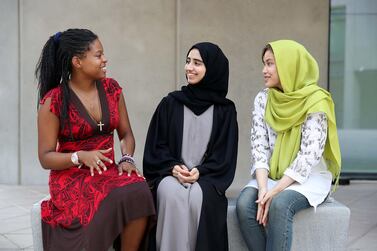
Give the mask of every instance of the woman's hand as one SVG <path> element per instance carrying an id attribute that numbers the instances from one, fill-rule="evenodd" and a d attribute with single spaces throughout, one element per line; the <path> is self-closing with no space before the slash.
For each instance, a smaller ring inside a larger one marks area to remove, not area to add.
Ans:
<path id="1" fill-rule="evenodd" d="M 180 173 L 179 172 L 178 177 L 185 183 L 190 183 L 192 184 L 196 182 L 199 178 L 200 174 L 198 169 L 196 168 L 192 168 L 188 175 L 186 176 Z"/>
<path id="2" fill-rule="evenodd" d="M 262 220 L 264 213 L 265 210 L 264 205 L 263 205 L 259 202 L 262 201 L 265 196 L 267 192 L 267 188 L 261 188 L 259 189 L 258 190 L 258 200 L 256 202 L 258 205 L 257 213 L 257 217 L 256 219 L 260 225 L 261 223 L 262 225 Z"/>
<path id="3" fill-rule="evenodd" d="M 140 177 L 142 177 L 144 178 L 140 173 L 136 166 L 130 163 L 126 162 L 121 162 L 118 166 L 119 175 L 123 175 L 123 172 L 127 172 L 128 176 L 131 176 L 131 173 L 134 172 Z"/>
<path id="4" fill-rule="evenodd" d="M 264 208 L 264 210 L 262 218 L 262 223 L 265 227 L 267 225 L 268 217 L 269 207 L 274 196 L 275 196 L 295 182 L 296 181 L 286 175 L 284 175 L 278 182 L 274 187 L 274 188 L 267 192 L 262 199 L 258 198 L 257 203 L 260 203 Z"/>
<path id="5" fill-rule="evenodd" d="M 257 202 L 259 204 L 264 208 L 262 217 L 259 220 L 260 224 L 263 224 L 264 227 L 266 227 L 268 221 L 268 217 L 269 207 L 274 196 L 280 192 L 278 190 L 274 188 L 266 193 L 262 199 L 258 199 Z"/>
<path id="6" fill-rule="evenodd" d="M 179 181 L 180 177 L 179 174 L 180 174 L 184 176 L 189 176 L 190 174 L 189 170 L 188 169 L 185 165 L 175 165 L 172 170 L 172 176 L 176 177 Z"/>
<path id="7" fill-rule="evenodd" d="M 111 164 L 113 163 L 111 159 L 107 158 L 104 154 L 110 153 L 109 152 L 113 149 L 111 148 L 104 150 L 84 151 L 78 151 L 79 162 L 84 165 L 88 167 L 89 167 L 91 176 L 94 176 L 94 170 L 98 170 L 96 171 L 100 174 L 102 174 L 102 170 L 105 171 L 107 170 L 106 166 L 103 162 L 107 162 Z"/>
<path id="8" fill-rule="evenodd" d="M 175 165 L 172 170 L 172 176 L 176 177 L 179 181 L 179 182 L 183 184 L 186 183 L 194 183 L 199 179 L 200 173 L 199 175 L 199 171 L 197 168 L 193 168 L 190 172 L 188 169 L 185 165 Z"/>
<path id="9" fill-rule="evenodd" d="M 258 198 L 256 202 L 254 202 L 258 204 L 257 214 L 257 218 L 256 219 L 260 225 L 261 224 L 264 222 L 262 222 L 263 216 L 265 212 L 265 205 L 262 205 L 261 202 L 265 196 L 268 191 L 267 186 L 268 174 L 268 170 L 264 168 L 260 168 L 256 170 L 256 177 L 259 189 L 258 190 Z"/>

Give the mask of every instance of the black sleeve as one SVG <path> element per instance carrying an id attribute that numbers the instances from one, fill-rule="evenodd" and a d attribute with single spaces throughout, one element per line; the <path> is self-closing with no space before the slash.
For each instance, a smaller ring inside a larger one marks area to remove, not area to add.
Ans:
<path id="1" fill-rule="evenodd" d="M 175 157 L 170 148 L 169 139 L 169 125 L 170 121 L 169 117 L 170 109 L 169 105 L 166 96 L 160 103 L 156 109 L 151 120 L 148 131 L 145 144 L 143 162 L 143 173 L 151 187 L 152 187 L 156 180 L 159 180 L 166 176 L 171 175 L 171 171 L 173 166 L 177 164 L 182 164 L 179 158 Z"/>

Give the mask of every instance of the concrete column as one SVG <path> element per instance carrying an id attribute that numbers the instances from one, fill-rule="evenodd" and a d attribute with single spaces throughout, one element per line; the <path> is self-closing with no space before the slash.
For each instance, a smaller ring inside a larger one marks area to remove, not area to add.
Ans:
<path id="1" fill-rule="evenodd" d="M 0 159 L 1 163 L 0 168 L 0 183 L 13 184 L 17 184 L 19 180 L 19 143 L 23 144 L 19 140 L 19 57 L 19 19 L 18 10 L 19 6 L 18 1 L 10 0 L 3 0 L 0 4 L 0 59 L 1 76 L 0 83 L 0 116 L 1 120 L 0 125 Z M 32 131 L 33 135 L 36 132 Z"/>

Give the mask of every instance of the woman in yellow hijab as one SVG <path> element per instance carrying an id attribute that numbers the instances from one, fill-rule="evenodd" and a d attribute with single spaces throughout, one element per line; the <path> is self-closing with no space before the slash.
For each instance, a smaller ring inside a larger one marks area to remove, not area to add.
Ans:
<path id="1" fill-rule="evenodd" d="M 292 225 L 294 214 L 301 210 L 311 206 L 316 207 L 324 201 L 330 192 L 332 179 L 337 181 L 339 177 L 341 161 L 333 102 L 330 93 L 318 86 L 319 71 L 317 62 L 301 44 L 290 40 L 279 40 L 268 44 L 263 50 L 262 57 L 264 66 L 263 73 L 266 89 L 258 93 L 254 102 L 251 135 L 252 179 L 242 191 L 237 202 L 237 214 L 243 235 L 249 250 L 290 250 L 292 241 Z"/>

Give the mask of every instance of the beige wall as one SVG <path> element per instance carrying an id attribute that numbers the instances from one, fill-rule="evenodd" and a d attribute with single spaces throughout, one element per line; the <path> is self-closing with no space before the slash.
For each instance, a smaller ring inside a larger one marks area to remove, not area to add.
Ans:
<path id="1" fill-rule="evenodd" d="M 1 13 L 12 17 L 0 16 L 2 23 L 7 21 L 7 25 L 0 26 L 1 41 L 1 55 L 9 57 L 11 62 L 1 62 L 2 69 L 9 69 L 6 74 L 9 84 L 3 78 L 0 83 L 1 96 L 6 91 L 12 90 L 1 103 L 10 109 L 0 111 L 1 118 L 9 118 L 10 123 L 1 123 L 0 141 L 8 143 L 0 147 L 1 156 L 7 156 L 10 164 L 0 166 L 0 183 L 47 184 L 47 172 L 40 167 L 37 158 L 36 109 L 36 85 L 33 75 L 34 68 L 44 43 L 51 34 L 72 27 L 88 27 L 98 34 L 104 45 L 106 54 L 109 60 L 108 76 L 116 78 L 123 87 L 130 116 L 137 143 L 136 155 L 140 168 L 145 137 L 150 118 L 160 99 L 170 91 L 180 87 L 184 83 L 183 66 L 187 49 L 194 43 L 200 41 L 210 41 L 218 43 L 230 60 L 230 84 L 229 97 L 235 101 L 237 108 L 240 133 L 238 166 L 234 188 L 239 188 L 247 181 L 249 169 L 249 140 L 251 104 L 256 93 L 263 88 L 260 54 L 262 48 L 268 41 L 285 38 L 294 39 L 304 44 L 319 62 L 321 73 L 321 83 L 326 84 L 327 76 L 328 29 L 329 5 L 328 0 L 315 1 L 309 0 L 234 0 L 230 1 L 220 0 L 192 1 L 176 0 L 132 1 L 128 0 L 94 1 L 21 0 L 17 1 L 5 1 L 1 0 Z M 13 41 L 3 41 L 3 36 L 9 30 Z M 12 174 L 11 178 L 1 175 L 4 173 Z M 5 126 L 10 129 L 4 133 Z M 20 155 L 20 164 L 16 161 Z"/>

